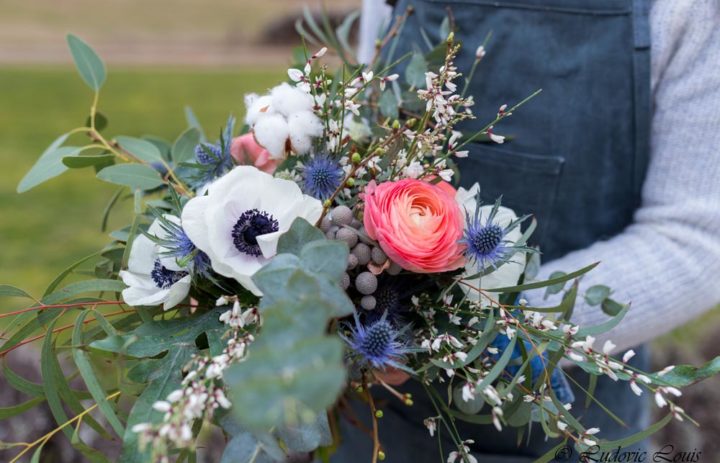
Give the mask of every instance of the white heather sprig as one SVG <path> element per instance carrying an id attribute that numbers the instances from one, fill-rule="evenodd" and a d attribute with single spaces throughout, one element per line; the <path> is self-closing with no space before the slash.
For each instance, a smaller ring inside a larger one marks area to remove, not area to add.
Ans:
<path id="1" fill-rule="evenodd" d="M 222 383 L 224 371 L 231 365 L 244 360 L 248 346 L 253 340 L 253 336 L 245 329 L 250 326 L 259 326 L 261 321 L 258 310 L 254 308 L 243 309 L 236 300 L 232 308 L 222 314 L 219 318 L 229 328 L 227 344 L 222 353 L 214 357 L 204 356 L 196 356 L 191 363 L 192 369 L 188 371 L 181 384 L 181 388 L 170 393 L 165 400 L 154 403 L 153 409 L 164 414 L 162 422 L 157 425 L 142 423 L 133 426 L 132 431 L 138 433 L 141 446 L 145 447 L 150 444 L 155 454 L 166 455 L 168 447 L 181 448 L 192 446 L 194 442 L 192 428 L 196 421 L 211 418 L 218 408 L 229 409 L 232 405 L 225 394 Z M 226 296 L 218 300 L 218 304 L 230 301 Z"/>

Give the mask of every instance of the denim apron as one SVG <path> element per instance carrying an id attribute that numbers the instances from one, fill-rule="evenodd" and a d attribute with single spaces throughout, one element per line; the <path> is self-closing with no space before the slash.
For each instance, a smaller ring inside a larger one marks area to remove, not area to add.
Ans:
<path id="1" fill-rule="evenodd" d="M 475 120 L 462 128 L 467 135 L 491 121 L 502 104 L 512 105 L 541 87 L 542 93 L 496 127 L 495 133 L 513 137 L 503 145 L 474 143 L 467 158 L 460 161 L 461 183 L 465 188 L 479 181 L 484 202 L 491 202 L 503 194 L 503 204 L 520 213 L 533 213 L 539 222 L 533 241 L 540 246 L 545 262 L 617 234 L 629 224 L 639 204 L 648 158 L 650 111 L 650 73 L 649 0 L 399 0 L 396 15 L 412 4 L 415 11 L 401 31 L 396 57 L 415 49 L 425 51 L 423 33 L 435 44 L 442 39 L 438 28 L 450 8 L 456 25 L 456 38 L 465 45 L 456 62 L 460 71 L 467 74 L 475 58 L 475 49 L 491 31 L 493 35 L 469 92 L 475 99 Z M 388 462 L 443 462 L 454 447 L 446 432 L 442 438 L 443 455 L 439 454 L 437 438 L 431 438 L 421 421 L 437 414 L 418 385 L 408 381 L 400 390 L 413 393 L 415 404 L 407 408 L 376 387 L 372 389 L 385 403 L 379 431 Z M 612 440 L 633 434 L 649 424 L 648 402 L 634 395 L 626 382 L 616 383 L 604 377 L 598 381 L 594 397 L 626 423 L 622 427 L 595 404 L 585 409 L 585 393 L 573 386 L 576 401 L 572 409 L 586 427 L 600 427 L 599 437 Z M 457 422 L 462 438 L 475 440 L 470 449 L 480 462 L 531 462 L 560 442 L 546 439 L 538 422 L 517 443 L 517 429 L 508 426 L 500 433 L 490 426 Z M 342 421 L 343 442 L 332 462 L 368 462 L 372 451 L 369 436 Z M 647 348 L 639 347 L 633 365 L 644 370 L 649 366 Z M 587 389 L 588 376 L 574 368 L 566 373 Z M 360 417 L 368 415 L 367 406 L 354 406 Z M 578 461 L 576 455 L 563 461 Z"/>

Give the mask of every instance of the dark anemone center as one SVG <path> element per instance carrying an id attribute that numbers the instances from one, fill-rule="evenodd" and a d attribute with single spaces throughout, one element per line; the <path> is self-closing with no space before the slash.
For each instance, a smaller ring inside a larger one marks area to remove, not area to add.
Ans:
<path id="1" fill-rule="evenodd" d="M 162 265 L 159 259 L 155 259 L 154 267 L 150 275 L 157 287 L 162 289 L 166 289 L 170 287 L 189 273 L 182 271 L 173 271 L 168 269 Z"/>
<path id="2" fill-rule="evenodd" d="M 279 231 L 279 226 L 278 221 L 270 214 L 264 211 L 260 211 L 256 209 L 246 211 L 242 214 L 232 229 L 232 236 L 235 247 L 241 252 L 256 257 L 262 254 L 257 241 L 258 236 Z"/>
<path id="3" fill-rule="evenodd" d="M 503 236 L 503 230 L 498 224 L 489 224 L 488 225 L 478 230 L 472 238 L 473 245 L 478 253 L 482 255 L 489 255 L 501 244 Z"/>
<path id="4" fill-rule="evenodd" d="M 385 356 L 393 341 L 393 329 L 389 322 L 382 320 L 373 324 L 366 329 L 365 337 L 362 341 L 361 350 L 369 357 L 380 357 Z"/>

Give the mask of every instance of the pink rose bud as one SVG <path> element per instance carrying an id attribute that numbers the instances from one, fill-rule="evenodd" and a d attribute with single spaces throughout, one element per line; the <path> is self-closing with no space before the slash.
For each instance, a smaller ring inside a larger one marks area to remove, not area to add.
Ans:
<path id="1" fill-rule="evenodd" d="M 463 234 L 463 214 L 460 207 L 455 200 L 455 190 L 448 183 L 440 182 L 436 185 L 423 180 L 405 179 L 399 181 L 376 184 L 372 181 L 365 190 L 364 224 L 369 236 L 379 242 L 381 248 L 390 259 L 406 270 L 418 273 L 439 273 L 454 270 L 463 266 L 465 262 L 464 254 L 465 246 L 459 243 Z"/>
<path id="2" fill-rule="evenodd" d="M 257 143 L 252 133 L 239 136 L 233 139 L 231 144 L 230 151 L 233 158 L 241 165 L 251 165 L 264 172 L 272 174 L 277 168 L 279 161 L 271 159 L 269 152 Z"/>

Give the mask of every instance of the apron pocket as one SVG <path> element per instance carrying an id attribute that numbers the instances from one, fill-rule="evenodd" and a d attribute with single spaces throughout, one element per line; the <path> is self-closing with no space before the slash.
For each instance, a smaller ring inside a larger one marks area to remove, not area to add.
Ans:
<path id="1" fill-rule="evenodd" d="M 512 209 L 519 215 L 531 214 L 538 220 L 538 227 L 530 241 L 534 244 L 542 244 L 544 233 L 552 219 L 552 212 L 565 159 L 560 156 L 550 156 L 515 152 L 497 148 L 485 143 L 472 143 L 468 145 L 469 157 L 457 161 L 460 172 L 461 185 L 467 189 L 477 182 L 480 186 L 482 202 L 486 204 L 493 204 L 502 194 L 502 204 Z"/>

